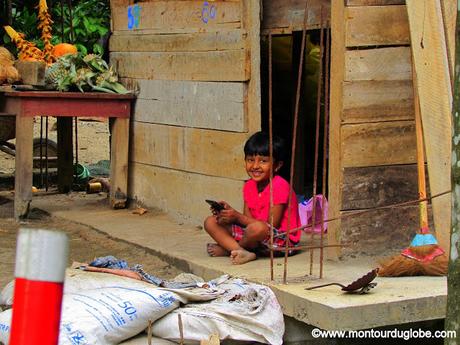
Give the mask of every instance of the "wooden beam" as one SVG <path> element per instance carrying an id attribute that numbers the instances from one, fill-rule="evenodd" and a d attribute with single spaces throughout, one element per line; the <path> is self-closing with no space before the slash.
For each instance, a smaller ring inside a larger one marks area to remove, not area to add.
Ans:
<path id="1" fill-rule="evenodd" d="M 263 11 L 262 30 L 267 30 L 285 28 L 289 29 L 289 31 L 301 31 L 304 26 L 304 12 L 306 0 L 287 0 L 281 1 L 263 0 Z M 331 0 L 308 0 L 308 15 L 307 28 L 308 30 L 320 28 L 321 6 L 323 7 L 326 18 L 323 19 L 325 24 L 327 19 L 329 19 L 331 10 Z"/>
<path id="2" fill-rule="evenodd" d="M 110 174 L 111 180 L 110 197 L 110 201 L 112 208 L 125 208 L 128 194 L 128 165 L 129 139 L 129 128 L 130 118 L 115 118 L 111 130 L 111 149 Z"/>
<path id="3" fill-rule="evenodd" d="M 412 164 L 410 165 L 378 166 L 354 168 L 344 168 L 344 175 L 342 210 L 353 210 L 370 208 L 389 205 L 418 199 L 417 180 L 417 166 Z"/>
<path id="4" fill-rule="evenodd" d="M 57 143 L 58 157 L 57 161 L 58 167 L 58 189 L 60 193 L 67 193 L 71 190 L 73 182 L 73 129 L 72 125 L 73 121 L 73 117 L 57 117 Z"/>
<path id="5" fill-rule="evenodd" d="M 341 123 L 343 107 L 343 83 L 345 75 L 345 7 L 343 1 L 334 1 L 331 5 L 331 57 L 330 92 L 330 120 L 329 143 L 329 172 L 328 183 L 329 187 L 328 196 L 330 202 L 329 217 L 336 217 L 340 215 L 341 202 L 342 198 L 342 164 L 341 149 L 342 145 L 341 140 Z M 340 230 L 341 226 L 340 220 L 329 224 L 327 236 L 328 244 L 340 244 L 341 240 Z M 341 251 L 339 247 L 327 249 L 327 256 L 332 259 L 337 259 Z"/>
<path id="6" fill-rule="evenodd" d="M 407 0 L 407 5 L 411 36 L 413 57 L 417 79 L 417 89 L 419 94 L 430 185 L 432 194 L 436 194 L 451 190 L 451 117 L 452 95 L 445 35 L 440 0 L 429 1 Z M 447 250 L 450 246 L 451 202 L 451 195 L 449 194 L 433 200 L 433 210 L 436 235 L 441 246 Z"/>
<path id="7" fill-rule="evenodd" d="M 116 66 L 120 77 L 124 77 L 144 79 L 183 80 L 218 81 L 247 81 L 249 78 L 249 73 L 247 61 L 248 57 L 244 50 L 237 50 L 220 51 L 202 52 L 166 52 L 162 53 L 152 52 L 115 52 L 110 54 L 111 63 Z"/>
<path id="8" fill-rule="evenodd" d="M 178 170 L 215 176 L 224 176 L 235 179 L 246 179 L 246 174 L 243 163 L 244 157 L 243 146 L 248 135 L 244 133 L 237 133 L 159 125 L 138 122 L 134 122 L 131 155 L 130 159 L 136 162 Z M 212 157 L 213 163 L 209 164 L 210 157 Z"/>
<path id="9" fill-rule="evenodd" d="M 441 4 L 444 24 L 447 47 L 447 52 L 449 60 L 450 71 L 451 79 L 454 74 L 453 68 L 455 59 L 455 52 L 456 46 L 455 37 L 457 13 L 457 0 L 441 0 Z"/>
<path id="10" fill-rule="evenodd" d="M 362 50 L 348 50 L 345 54 L 345 81 L 366 80 L 411 80 L 412 76 L 411 57 L 410 47 L 389 47 L 385 48 Z"/>
<path id="11" fill-rule="evenodd" d="M 415 139 L 415 129 L 413 121 L 393 121 L 391 122 L 369 123 L 346 125 L 342 126 L 342 151 L 343 167 L 358 167 L 373 166 L 414 163 L 416 158 Z"/>
<path id="12" fill-rule="evenodd" d="M 143 122 L 188 127 L 214 129 L 241 132 L 247 131 L 246 122 L 246 88 L 243 82 L 229 82 L 225 83 L 213 82 L 178 81 L 136 79 L 139 90 L 133 120 Z M 128 82 L 124 80 L 125 85 Z"/>
<path id="13" fill-rule="evenodd" d="M 347 7 L 348 6 L 376 6 L 395 5 L 403 5 L 405 4 L 405 0 L 346 0 Z"/>
<path id="14" fill-rule="evenodd" d="M 147 34 L 142 31 L 116 32 L 110 37 L 110 52 L 173 52 L 178 51 L 185 52 L 208 51 L 215 51 L 245 49 L 246 45 L 247 32 L 240 29 L 234 30 L 223 30 L 216 32 L 168 34 Z"/>
<path id="15" fill-rule="evenodd" d="M 375 122 L 414 119 L 413 92 L 412 81 L 408 80 L 386 80 L 382 81 L 362 81 L 344 82 L 344 91 L 343 119 L 343 123 L 352 123 Z"/>
<path id="16" fill-rule="evenodd" d="M 15 167 L 15 191 L 14 212 L 14 216 L 16 220 L 27 217 L 30 207 L 30 203 L 32 199 L 32 188 L 31 190 L 33 174 L 32 168 L 33 164 L 33 117 L 16 116 L 16 144 Z"/>
<path id="17" fill-rule="evenodd" d="M 214 14 L 214 18 L 210 18 L 210 6 L 205 7 L 204 2 L 200 1 L 183 0 L 179 1 L 143 1 L 138 3 L 139 15 L 137 25 L 128 27 L 128 7 L 133 5 L 132 1 L 111 1 L 111 8 L 113 27 L 113 31 L 144 30 L 157 30 L 167 32 L 172 32 L 185 29 L 194 30 L 198 29 L 202 31 L 217 31 L 222 29 L 237 28 L 241 28 L 241 17 L 242 17 L 240 1 L 227 1 L 217 0 L 211 2 L 215 9 Z"/>
<path id="18" fill-rule="evenodd" d="M 376 46 L 397 45 L 410 44 L 410 39 L 407 15 L 407 11 L 405 6 L 363 6 L 359 7 L 350 7 L 346 8 L 346 47 Z"/>
<path id="19" fill-rule="evenodd" d="M 247 45 L 246 50 L 247 58 L 245 67 L 246 75 L 250 76 L 246 86 L 245 95 L 247 98 L 245 113 L 246 113 L 246 127 L 249 133 L 253 133 L 261 129 L 261 73 L 266 73 L 266 71 L 261 71 L 260 31 L 261 23 L 261 4 L 260 0 L 247 0 L 242 1 L 243 13 L 243 29 L 250 34 L 246 42 Z"/>
<path id="20" fill-rule="evenodd" d="M 170 216 L 183 221 L 185 217 L 188 223 L 202 224 L 205 217 L 210 215 L 209 206 L 203 201 L 206 199 L 225 200 L 236 209 L 242 211 L 243 203 L 241 195 L 244 181 L 224 177 L 210 176 L 199 173 L 192 173 L 134 162 L 130 162 L 130 190 L 129 195 L 131 199 L 135 199 L 149 207 L 155 207 L 167 211 Z"/>

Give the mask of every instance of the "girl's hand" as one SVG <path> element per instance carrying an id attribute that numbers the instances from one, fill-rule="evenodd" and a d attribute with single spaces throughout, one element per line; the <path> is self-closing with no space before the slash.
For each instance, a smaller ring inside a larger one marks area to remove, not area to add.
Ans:
<path id="1" fill-rule="evenodd" d="M 224 207 L 225 208 L 216 214 L 217 222 L 222 225 L 225 224 L 229 224 L 236 223 L 240 214 L 239 212 L 232 208 L 229 204 L 224 201 L 219 201 L 219 203 L 223 205 Z"/>

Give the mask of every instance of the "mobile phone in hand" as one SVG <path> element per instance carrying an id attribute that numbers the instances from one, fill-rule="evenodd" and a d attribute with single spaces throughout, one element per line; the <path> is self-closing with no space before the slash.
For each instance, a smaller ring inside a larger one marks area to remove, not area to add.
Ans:
<path id="1" fill-rule="evenodd" d="M 217 212 L 219 212 L 224 209 L 224 206 L 221 204 L 213 200 L 206 199 L 205 201 L 211 206 L 211 208 Z"/>

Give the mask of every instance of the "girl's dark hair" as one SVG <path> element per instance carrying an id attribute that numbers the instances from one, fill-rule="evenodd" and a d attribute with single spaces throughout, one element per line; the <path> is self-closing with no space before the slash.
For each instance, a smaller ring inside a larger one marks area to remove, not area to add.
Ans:
<path id="1" fill-rule="evenodd" d="M 246 142 L 244 146 L 244 152 L 245 156 L 259 155 L 264 156 L 270 156 L 269 143 L 269 134 L 265 132 L 260 131 L 252 135 Z M 277 136 L 273 135 L 273 155 L 274 161 L 284 161 L 286 153 L 285 148 L 284 140 Z"/>

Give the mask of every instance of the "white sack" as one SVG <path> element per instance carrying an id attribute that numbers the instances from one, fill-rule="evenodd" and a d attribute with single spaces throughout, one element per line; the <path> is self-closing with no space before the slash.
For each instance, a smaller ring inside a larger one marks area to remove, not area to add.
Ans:
<path id="1" fill-rule="evenodd" d="M 185 343 L 196 344 L 202 339 L 207 339 L 210 334 L 218 334 L 221 340 L 228 339 L 247 341 L 254 341 L 272 344 L 281 344 L 284 332 L 284 320 L 281 308 L 273 292 L 267 287 L 262 285 L 249 283 L 241 279 L 232 279 L 218 286 L 226 290 L 224 294 L 211 302 L 196 304 L 189 304 L 173 311 L 154 323 L 152 328 L 154 336 L 175 341 L 180 341 L 180 334 L 178 326 L 178 314 L 181 314 Z"/>
<path id="2" fill-rule="evenodd" d="M 149 320 L 154 321 L 176 308 L 182 303 L 202 301 L 210 301 L 224 292 L 211 286 L 207 288 L 201 287 L 182 289 L 171 289 L 159 288 L 154 285 L 141 281 L 105 273 L 86 272 L 79 270 L 68 270 L 66 276 L 60 330 L 59 345 L 87 345 L 102 344 L 106 345 L 117 344 L 142 332 L 148 325 Z M 4 332 L 2 336 L 7 340 L 11 319 L 5 314 Z"/>
<path id="3" fill-rule="evenodd" d="M 8 344 L 10 333 L 10 328 L 12 316 L 12 309 L 9 309 L 2 312 L 0 312 L 0 343 L 7 344 Z"/>

